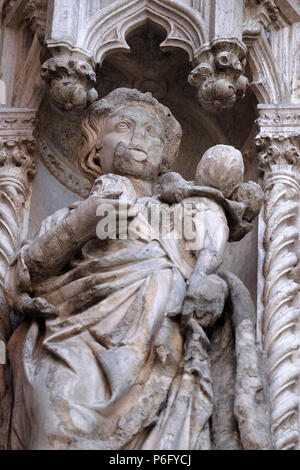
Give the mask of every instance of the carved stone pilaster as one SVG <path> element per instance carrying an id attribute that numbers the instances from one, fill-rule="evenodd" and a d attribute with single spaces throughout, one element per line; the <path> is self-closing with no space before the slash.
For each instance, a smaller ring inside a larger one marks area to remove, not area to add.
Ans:
<path id="1" fill-rule="evenodd" d="M 30 183 L 35 173 L 35 164 L 33 156 L 35 140 L 32 134 L 35 120 L 35 111 L 26 109 L 0 108 L 0 238 L 0 340 L 6 343 L 9 337 L 11 328 L 9 316 L 9 310 L 4 297 L 3 288 L 5 273 L 8 265 L 15 253 L 20 247 L 23 235 L 24 223 L 26 216 L 26 207 L 30 194 Z M 0 365 L 0 449 L 6 448 L 10 418 L 11 396 L 8 368 L 4 365 Z"/>
<path id="2" fill-rule="evenodd" d="M 19 2 L 17 1 L 19 0 L 4 0 L 3 5 L 3 10 L 2 14 L 5 21 L 6 24 L 10 18 L 14 15 Z"/>
<path id="3" fill-rule="evenodd" d="M 269 36 L 270 32 L 275 25 L 279 23 L 280 15 L 280 11 L 273 0 L 245 0 L 245 21 L 243 27 L 243 39 L 248 47 L 253 47 L 255 43 L 261 35 L 264 30 L 266 33 L 266 41 Z"/>
<path id="4" fill-rule="evenodd" d="M 256 141 L 259 153 L 259 167 L 264 173 L 264 185 L 265 197 L 262 218 L 263 233 L 261 241 L 263 257 L 261 261 L 262 275 L 261 301 L 263 310 L 262 315 L 262 343 L 268 359 L 268 380 L 270 395 L 272 431 L 276 449 L 299 449 L 299 395 L 298 390 L 300 370 L 298 356 L 300 341 L 298 330 L 300 315 L 300 308 L 298 295 L 299 287 L 297 276 L 299 230 L 298 226 L 300 190 L 300 139 L 299 114 L 292 108 L 277 109 L 272 107 L 261 106 L 259 123 L 261 127 L 261 131 Z"/>
<path id="5" fill-rule="evenodd" d="M 198 57 L 200 64 L 189 74 L 189 83 L 198 88 L 198 98 L 202 107 L 212 112 L 218 112 L 224 109 L 231 109 L 237 101 L 244 98 L 248 84 L 248 79 L 244 76 L 246 63 L 246 47 L 238 40 L 221 39 L 212 42 L 211 44 L 203 46 Z"/>
<path id="6" fill-rule="evenodd" d="M 37 33 L 40 42 L 44 41 L 45 35 L 47 8 L 48 0 L 29 0 L 26 4 L 23 11 L 25 20 L 32 30 Z"/>
<path id="7" fill-rule="evenodd" d="M 274 0 L 246 0 L 245 4 L 247 15 L 248 20 L 254 22 L 260 22 L 266 28 L 272 23 L 276 23 L 280 16 L 280 12 Z"/>
<path id="8" fill-rule="evenodd" d="M 50 102 L 54 107 L 68 111 L 84 109 L 98 98 L 98 94 L 94 87 L 96 80 L 96 75 L 90 62 L 86 59 L 77 57 L 65 52 L 65 53 L 54 57 L 47 60 L 42 67 L 42 76 L 49 88 L 49 98 Z"/>
<path id="9" fill-rule="evenodd" d="M 27 23 L 34 33 L 35 31 L 41 43 L 43 42 L 45 37 L 46 20 L 48 0 L 6 0 L 4 3 L 3 12 L 4 24 L 9 27 L 18 28 Z"/>

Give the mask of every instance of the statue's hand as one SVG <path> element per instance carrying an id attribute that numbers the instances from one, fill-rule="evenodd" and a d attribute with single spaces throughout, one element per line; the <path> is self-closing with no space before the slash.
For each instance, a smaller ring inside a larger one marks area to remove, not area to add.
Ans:
<path id="1" fill-rule="evenodd" d="M 107 217 L 108 212 L 109 213 L 118 220 L 131 219 L 130 215 L 128 212 L 131 206 L 131 204 L 121 201 L 118 199 L 106 199 L 95 194 L 90 196 L 77 207 L 66 219 L 69 227 L 73 233 L 78 242 L 82 244 L 97 236 L 96 233 L 96 228 L 102 217 Z"/>
<path id="2" fill-rule="evenodd" d="M 50 304 L 44 299 L 39 297 L 33 298 L 26 296 L 26 298 L 22 300 L 22 305 L 21 310 L 24 317 L 29 317 L 34 319 L 39 318 L 49 319 L 59 315 L 56 308 L 54 305 Z"/>
<path id="3" fill-rule="evenodd" d="M 169 204 L 173 204 L 177 202 L 181 202 L 185 197 L 185 185 L 189 186 L 188 182 L 178 173 L 172 172 L 168 172 L 160 177 L 157 183 L 158 183 L 157 191 L 159 192 L 161 200 Z"/>
<path id="4" fill-rule="evenodd" d="M 193 185 L 187 182 L 185 184 L 177 188 L 176 189 L 174 192 L 174 196 L 176 200 L 176 202 L 180 203 L 181 202 L 185 199 L 190 197 L 194 195 L 193 190 L 194 189 Z"/>
<path id="5" fill-rule="evenodd" d="M 219 277 L 213 274 L 209 275 L 202 273 L 198 273 L 194 272 L 189 279 L 189 285 L 183 306 L 182 317 L 183 324 L 187 325 L 190 319 L 195 318 L 201 327 L 205 328 L 213 326 L 221 316 L 223 311 L 228 292 L 227 284 Z"/>

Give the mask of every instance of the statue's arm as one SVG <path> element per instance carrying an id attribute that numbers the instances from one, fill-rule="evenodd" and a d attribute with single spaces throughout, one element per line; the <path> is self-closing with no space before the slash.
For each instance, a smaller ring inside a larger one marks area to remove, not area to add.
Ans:
<path id="1" fill-rule="evenodd" d="M 222 208 L 217 204 L 213 202 L 210 207 L 206 207 L 202 213 L 198 213 L 194 218 L 194 223 L 199 235 L 199 239 L 202 240 L 201 246 L 194 250 L 197 260 L 193 271 L 187 282 L 188 287 L 182 314 L 182 320 L 187 323 L 191 318 L 195 317 L 198 319 L 201 326 L 206 327 L 211 326 L 222 313 L 227 292 L 227 286 L 225 282 L 215 274 L 216 271 L 222 262 L 225 248 L 229 237 L 229 228 Z"/>
<path id="2" fill-rule="evenodd" d="M 23 255 L 24 261 L 30 273 L 31 280 L 34 282 L 39 281 L 57 273 L 60 269 L 70 261 L 81 247 L 91 239 L 96 237 L 96 224 L 97 222 L 96 211 L 99 204 L 99 198 L 91 196 L 87 200 L 83 201 L 75 209 L 69 210 L 65 217 L 57 224 L 38 237 L 25 248 Z"/>
<path id="3" fill-rule="evenodd" d="M 23 247 L 12 262 L 7 272 L 5 285 L 7 300 L 16 313 L 22 316 L 50 316 L 55 314 L 55 308 L 47 303 L 44 299 L 31 297 L 32 291 L 31 285 L 58 273 L 88 241 L 96 237 L 96 227 L 101 217 L 97 217 L 97 210 L 101 204 L 107 204 L 107 200 L 97 196 L 93 195 L 67 212 L 62 219 L 36 238 L 29 244 Z M 115 212 L 118 217 L 119 201 L 109 199 L 109 204 L 115 208 Z"/>
<path id="4" fill-rule="evenodd" d="M 222 262 L 225 249 L 229 236 L 229 230 L 226 218 L 223 209 L 217 204 L 213 202 L 212 207 L 205 208 L 202 215 L 197 214 L 194 218 L 194 222 L 197 232 L 200 232 L 203 239 L 202 246 L 195 250 L 195 254 L 197 258 L 196 266 L 195 266 L 193 274 L 201 272 L 208 275 L 215 272 Z"/>

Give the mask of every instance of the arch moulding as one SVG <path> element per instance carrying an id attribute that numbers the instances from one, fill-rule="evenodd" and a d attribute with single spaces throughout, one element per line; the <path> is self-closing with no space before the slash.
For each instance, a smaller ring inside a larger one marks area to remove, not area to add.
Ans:
<path id="1" fill-rule="evenodd" d="M 118 0 L 98 11 L 89 18 L 88 13 L 88 7 L 81 8 L 81 2 L 78 1 L 77 18 L 73 17 L 73 30 L 66 36 L 61 23 L 62 32 L 59 28 L 59 24 L 53 20 L 53 28 L 48 36 L 47 43 L 49 49 L 63 47 L 73 53 L 79 53 L 83 55 L 95 64 L 101 64 L 106 56 L 111 52 L 130 50 L 126 37 L 131 31 L 148 21 L 152 22 L 164 28 L 167 35 L 160 47 L 164 48 L 177 47 L 186 51 L 191 61 L 196 57 L 199 50 L 205 41 L 205 23 L 199 12 L 183 4 L 177 0 L 122 0 Z M 54 17 L 61 13 L 62 3 L 54 2 Z"/>

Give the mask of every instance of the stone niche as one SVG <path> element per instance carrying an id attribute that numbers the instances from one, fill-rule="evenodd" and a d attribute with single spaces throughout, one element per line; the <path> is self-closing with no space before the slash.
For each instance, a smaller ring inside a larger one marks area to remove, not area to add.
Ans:
<path id="1" fill-rule="evenodd" d="M 136 88 L 144 93 L 148 91 L 163 104 L 170 108 L 182 127 L 183 133 L 180 154 L 175 168 L 185 179 L 192 179 L 201 156 L 210 147 L 217 144 L 226 144 L 234 146 L 242 151 L 245 161 L 245 181 L 250 180 L 257 181 L 257 169 L 255 149 L 252 144 L 255 135 L 256 99 L 249 90 L 245 99 L 235 105 L 233 109 L 214 114 L 202 109 L 195 98 L 196 90 L 188 84 L 187 78 L 193 67 L 186 52 L 178 48 L 161 51 L 160 46 L 166 36 L 165 29 L 149 21 L 130 32 L 126 38 L 130 48 L 129 52 L 113 53 L 107 56 L 102 65 L 97 68 L 97 90 L 100 98 L 119 87 Z M 45 100 L 40 109 L 40 148 L 41 160 L 34 184 L 29 227 L 31 236 L 38 228 L 44 217 L 88 194 L 90 183 L 77 167 L 76 158 L 80 143 L 80 127 L 84 114 L 80 112 L 64 113 L 52 108 Z M 249 289 L 255 302 L 256 297 L 257 267 L 257 230 L 255 229 L 242 242 L 229 244 L 226 257 L 227 266 L 241 278 Z M 42 189 L 47 186 L 47 193 Z"/>

